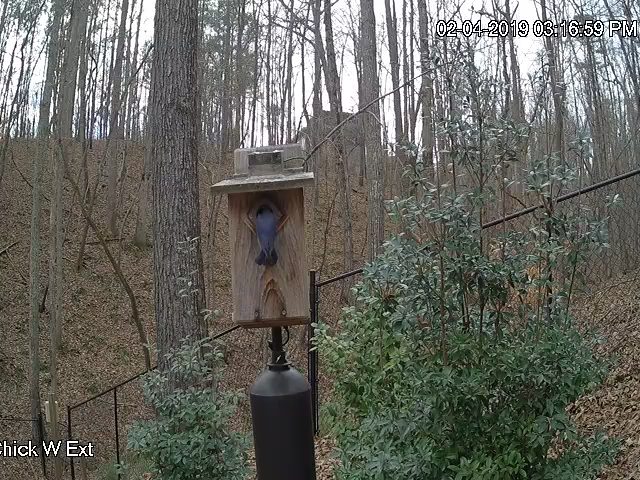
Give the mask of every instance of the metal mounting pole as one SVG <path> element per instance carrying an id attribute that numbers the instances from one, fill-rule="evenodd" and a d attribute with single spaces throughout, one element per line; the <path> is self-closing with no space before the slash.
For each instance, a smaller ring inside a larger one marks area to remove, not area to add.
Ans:
<path id="1" fill-rule="evenodd" d="M 283 342 L 282 327 L 272 327 L 272 338 L 269 344 L 272 354 L 271 362 L 250 389 L 250 394 L 257 478 L 261 480 L 316 480 L 313 428 L 310 388 L 306 379 L 287 361 Z"/>
<path id="2" fill-rule="evenodd" d="M 120 467 L 120 448 L 119 439 L 118 412 L 117 391 L 117 387 L 113 389 L 114 410 L 115 430 L 116 457 L 116 462 Z M 117 475 L 117 479 L 120 480 L 121 476 L 120 470 L 118 467 Z"/>
<path id="3" fill-rule="evenodd" d="M 315 336 L 315 329 L 314 325 L 318 323 L 318 293 L 317 274 L 315 270 L 310 270 L 310 277 L 309 293 L 310 297 L 310 324 L 308 328 L 308 379 L 311 391 L 312 413 L 314 434 L 319 435 L 319 413 L 318 390 L 318 354 L 317 349 L 313 347 L 312 340 Z"/>
<path id="4" fill-rule="evenodd" d="M 72 439 L 72 413 L 71 406 L 67 406 L 67 426 L 68 440 L 71 441 Z M 70 459 L 70 464 L 71 476 L 72 480 L 75 480 L 75 475 L 74 458 L 70 456 L 69 461 Z"/>
<path id="5" fill-rule="evenodd" d="M 272 339 L 269 343 L 269 346 L 272 352 L 272 365 L 282 365 L 287 364 L 286 355 L 284 351 L 282 335 L 282 327 L 278 326 L 279 327 L 272 327 Z"/>

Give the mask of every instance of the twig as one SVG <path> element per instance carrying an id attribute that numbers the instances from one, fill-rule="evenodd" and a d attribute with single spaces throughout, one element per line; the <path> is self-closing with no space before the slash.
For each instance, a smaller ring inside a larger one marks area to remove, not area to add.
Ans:
<path id="1" fill-rule="evenodd" d="M 332 216 L 334 211 L 335 203 L 337 196 L 338 195 L 334 195 L 328 213 L 327 217 L 327 221 L 325 225 L 324 239 L 322 259 L 318 270 L 320 276 L 325 264 L 327 249 L 327 243 L 329 234 L 329 230 L 332 220 Z"/>
<path id="2" fill-rule="evenodd" d="M 22 179 L 33 189 L 34 188 L 33 186 L 30 182 L 24 175 L 19 168 L 14 158 L 13 151 L 11 153 L 11 159 L 14 166 L 16 170 L 19 174 Z M 41 192 L 42 197 L 48 202 L 50 203 L 50 199 L 43 193 L 45 192 Z"/>
<path id="3" fill-rule="evenodd" d="M 323 140 L 314 146 L 304 159 L 303 165 L 306 165 L 309 160 L 316 151 L 333 136 L 336 132 L 342 128 L 342 126 L 357 116 L 358 116 L 365 112 L 373 105 L 377 102 L 401 89 L 427 74 L 431 71 L 427 70 L 412 78 L 390 91 L 378 97 L 371 101 L 362 108 L 349 116 L 334 127 L 326 136 Z"/>
<path id="4" fill-rule="evenodd" d="M 119 237 L 115 238 L 103 239 L 105 243 L 115 242 L 119 242 L 117 241 L 123 240 L 123 237 Z M 99 241 L 89 241 L 91 242 L 86 242 L 86 245 L 99 245 L 102 243 Z"/>
<path id="5" fill-rule="evenodd" d="M 1 250 L 0 251 L 0 255 L 1 255 L 6 252 L 8 252 L 8 250 L 20 242 L 16 241 L 6 246 Z"/>
<path id="6" fill-rule="evenodd" d="M 34 478 L 38 478 L 39 476 L 36 471 L 35 467 L 33 466 L 33 462 L 27 462 L 31 470 L 33 476 L 31 477 Z"/>
<path id="7" fill-rule="evenodd" d="M 18 275 L 20 276 L 23 281 L 25 286 L 29 284 L 26 278 L 13 262 L 8 249 L 6 249 L 5 253 L 9 262 Z"/>
<path id="8" fill-rule="evenodd" d="M 119 264 L 114 257 L 99 229 L 91 217 L 91 213 L 82 202 L 79 202 L 82 213 L 88 225 L 94 232 L 112 266 L 115 275 L 119 280 L 129 299 L 130 303 L 132 316 L 139 335 L 139 339 L 143 351 L 145 364 L 148 371 L 151 367 L 150 352 L 148 346 L 148 341 L 143 322 L 140 318 L 135 295 Z M 70 173 L 70 169 L 65 155 L 60 142 L 58 146 L 62 163 L 65 171 Z M 73 180 L 71 175 L 67 175 L 67 179 L 80 198 L 80 192 L 77 183 Z"/>
<path id="9" fill-rule="evenodd" d="M 45 287 L 45 288 L 41 304 L 39 310 L 40 313 L 44 313 L 46 309 L 46 300 L 48 292 L 48 282 L 47 284 Z"/>

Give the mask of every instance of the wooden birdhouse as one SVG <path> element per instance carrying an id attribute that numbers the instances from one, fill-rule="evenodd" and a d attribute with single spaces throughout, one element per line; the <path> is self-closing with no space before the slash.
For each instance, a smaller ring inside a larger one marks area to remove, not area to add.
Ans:
<path id="1" fill-rule="evenodd" d="M 214 194 L 228 194 L 229 236 L 231 248 L 231 264 L 233 311 L 233 321 L 245 327 L 268 327 L 304 324 L 309 322 L 309 306 L 308 275 L 305 250 L 303 186 L 313 185 L 313 173 L 304 172 L 302 168 L 292 166 L 302 162 L 302 151 L 299 144 L 284 145 L 235 150 L 234 166 L 235 176 L 211 186 Z"/>

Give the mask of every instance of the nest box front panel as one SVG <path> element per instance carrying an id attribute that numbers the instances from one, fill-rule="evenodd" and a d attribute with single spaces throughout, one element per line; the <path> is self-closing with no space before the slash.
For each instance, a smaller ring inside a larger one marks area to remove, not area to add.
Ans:
<path id="1" fill-rule="evenodd" d="M 288 190 L 239 193 L 229 194 L 229 211 L 232 273 L 233 321 L 246 327 L 259 327 L 304 324 L 309 322 L 309 306 L 304 229 L 304 201 L 302 187 Z"/>

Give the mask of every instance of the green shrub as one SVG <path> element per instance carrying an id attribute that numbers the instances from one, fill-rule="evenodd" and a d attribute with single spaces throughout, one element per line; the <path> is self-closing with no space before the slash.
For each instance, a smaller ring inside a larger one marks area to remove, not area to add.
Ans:
<path id="1" fill-rule="evenodd" d="M 114 459 L 110 462 L 99 466 L 96 470 L 95 477 L 99 480 L 139 480 L 144 479 L 144 474 L 151 471 L 151 467 L 147 459 L 134 455 L 126 451 L 124 460 L 122 458 L 119 465 Z"/>
<path id="2" fill-rule="evenodd" d="M 222 362 L 222 354 L 217 347 L 205 341 L 191 342 L 185 340 L 179 349 L 167 355 L 170 367 L 168 372 L 153 371 L 147 374 L 144 380 L 145 399 L 156 410 L 156 419 L 138 423 L 131 428 L 128 437 L 128 448 L 149 462 L 159 479 L 166 480 L 208 479 L 213 480 L 237 480 L 245 477 L 247 470 L 247 460 L 246 455 L 248 444 L 244 435 L 230 432 L 229 421 L 235 412 L 238 396 L 218 389 L 216 374 L 220 373 Z M 169 389 L 170 383 L 178 383 L 177 387 Z"/>
<path id="3" fill-rule="evenodd" d="M 550 472 L 577 467 L 587 456 L 581 454 L 590 443 L 580 439 L 565 412 L 567 405 L 597 384 L 604 373 L 603 366 L 593 358 L 588 345 L 574 330 L 552 326 L 539 332 L 527 328 L 517 334 L 504 335 L 482 347 L 472 334 L 461 332 L 448 334 L 449 359 L 447 365 L 443 365 L 442 356 L 410 333 L 393 326 L 384 332 L 382 340 L 379 331 L 363 331 L 361 322 L 359 329 L 345 329 L 342 333 L 351 337 L 325 338 L 322 347 L 335 370 L 337 400 L 329 408 L 338 420 L 332 425 L 341 445 L 343 465 L 340 478 L 353 479 L 401 478 L 406 479 L 482 479 L 505 478 L 511 479 L 590 478 L 582 475 L 552 476 Z M 548 449 L 558 442 L 569 447 L 557 461 L 547 458 Z M 608 459 L 609 452 L 605 450 L 588 464 L 592 473 Z M 384 341 L 385 360 L 380 370 L 376 350 Z"/>
<path id="4" fill-rule="evenodd" d="M 548 206 L 527 231 L 503 234 L 491 245 L 498 253 L 490 256 L 486 238 L 481 240 L 481 206 L 488 198 L 482 190 L 460 193 L 437 189 L 423 180 L 414 180 L 417 196 L 391 202 L 391 215 L 399 221 L 403 232 L 386 243 L 384 253 L 366 268 L 362 282 L 354 288 L 355 305 L 346 309 L 336 333 L 319 324 L 318 346 L 335 381 L 334 399 L 324 410 L 338 443 L 342 464 L 336 475 L 344 480 L 377 479 L 476 479 L 580 480 L 594 478 L 601 467 L 612 460 L 616 444 L 604 437 L 581 438 L 566 412 L 566 406 L 601 383 L 608 365 L 592 355 L 591 340 L 581 336 L 573 326 L 569 308 L 578 275 L 577 262 L 606 245 L 605 221 L 593 219 L 587 210 L 574 217 L 553 210 L 548 186 L 569 184 L 573 172 L 548 160 L 533 166 L 527 185 L 531 193 L 544 197 Z"/>

